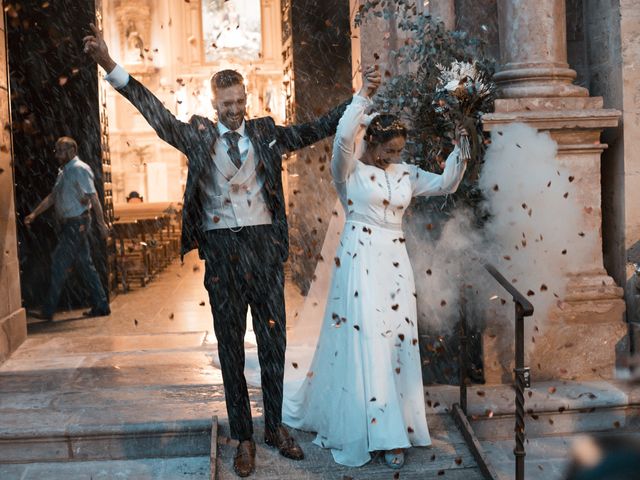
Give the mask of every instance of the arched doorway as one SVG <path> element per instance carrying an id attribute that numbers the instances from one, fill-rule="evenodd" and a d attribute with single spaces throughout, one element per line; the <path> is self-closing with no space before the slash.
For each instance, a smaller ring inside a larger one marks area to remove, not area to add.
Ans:
<path id="1" fill-rule="evenodd" d="M 250 116 L 271 115 L 279 123 L 302 121 L 321 113 L 351 95 L 349 4 L 340 0 L 322 3 L 307 1 L 253 0 L 259 13 L 242 39 L 227 28 L 209 31 L 212 23 L 239 22 L 236 8 L 246 9 L 248 0 L 223 2 L 217 0 L 184 2 L 137 0 L 131 3 L 118 0 L 66 0 L 62 2 L 6 2 L 5 11 L 11 23 L 8 28 L 15 151 L 17 235 L 19 245 L 21 302 L 27 309 L 39 306 L 48 285 L 49 259 L 56 240 L 54 215 L 45 216 L 30 230 L 21 221 L 51 189 L 58 169 L 51 158 L 51 147 L 59 135 L 70 135 L 81 139 L 80 156 L 89 160 L 107 216 L 114 219 L 114 205 L 123 204 L 133 190 L 147 202 L 180 202 L 186 175 L 186 161 L 180 154 L 161 141 L 133 108 L 101 80 L 101 75 L 81 51 L 82 39 L 92 21 L 102 26 L 114 57 L 158 95 L 176 116 L 186 119 L 193 114 L 212 116 L 208 78 L 220 68 L 236 68 L 246 77 Z M 287 196 L 304 186 L 298 179 L 302 178 L 329 187 L 328 169 L 318 168 L 327 162 L 326 146 L 308 150 L 287 160 L 283 178 Z M 105 243 L 95 238 L 93 242 L 94 262 L 112 295 L 118 291 L 118 273 L 113 259 L 118 245 L 111 239 Z M 83 306 L 86 296 L 78 279 L 69 279 L 59 308 L 66 309 Z M 295 228 L 311 222 L 304 214 L 304 204 L 288 199 L 293 231 L 303 240 L 305 228 Z M 239 40 L 254 46 L 236 53 Z M 331 215 L 329 201 L 323 208 Z M 317 232 L 320 242 L 324 232 Z"/>

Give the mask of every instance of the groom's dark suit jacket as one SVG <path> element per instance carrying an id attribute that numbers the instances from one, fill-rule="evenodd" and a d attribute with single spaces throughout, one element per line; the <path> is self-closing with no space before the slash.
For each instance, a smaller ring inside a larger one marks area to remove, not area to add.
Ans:
<path id="1" fill-rule="evenodd" d="M 137 108 L 157 133 L 159 137 L 185 154 L 188 159 L 188 176 L 184 195 L 181 252 L 182 257 L 193 248 L 199 248 L 200 258 L 204 256 L 199 247 L 204 245 L 201 226 L 203 215 L 199 192 L 199 180 L 205 164 L 214 161 L 212 156 L 218 133 L 215 123 L 205 117 L 193 116 L 188 123 L 180 121 L 145 87 L 134 78 L 130 77 L 128 84 L 118 91 Z M 255 151 L 258 175 L 264 180 L 263 194 L 267 205 L 273 215 L 272 239 L 265 239 L 265 251 L 275 249 L 274 253 L 279 255 L 281 262 L 288 258 L 288 232 L 282 181 L 282 154 L 305 147 L 334 134 L 339 120 L 349 102 L 347 101 L 315 121 L 299 125 L 287 126 L 277 126 L 271 116 L 246 121 L 246 133 L 250 139 Z"/>

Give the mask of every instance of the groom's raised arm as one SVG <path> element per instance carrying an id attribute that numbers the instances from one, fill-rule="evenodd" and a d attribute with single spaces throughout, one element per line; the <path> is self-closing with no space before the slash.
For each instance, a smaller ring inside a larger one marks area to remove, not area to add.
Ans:
<path id="1" fill-rule="evenodd" d="M 288 151 L 293 151 L 303 148 L 335 134 L 338 123 L 346 108 L 350 103 L 352 99 L 350 97 L 348 100 L 333 109 L 323 116 L 314 121 L 298 125 L 286 126 L 276 126 L 277 141 Z"/>
<path id="2" fill-rule="evenodd" d="M 84 51 L 100 65 L 107 73 L 105 79 L 120 93 L 131 102 L 144 117 L 161 139 L 186 154 L 194 137 L 194 127 L 177 119 L 147 88 L 129 74 L 110 57 L 108 50 L 101 31 L 91 24 L 91 28 L 94 34 L 84 38 Z"/>
<path id="3" fill-rule="evenodd" d="M 336 133 L 339 122 L 347 107 L 351 103 L 352 97 L 315 121 L 302 124 L 284 127 L 281 126 L 277 127 L 277 139 L 284 147 L 288 151 L 296 150 L 305 147 Z M 374 65 L 369 67 L 363 71 L 363 86 L 360 92 L 361 96 L 367 97 L 373 95 L 381 83 L 381 79 L 378 67 Z"/>

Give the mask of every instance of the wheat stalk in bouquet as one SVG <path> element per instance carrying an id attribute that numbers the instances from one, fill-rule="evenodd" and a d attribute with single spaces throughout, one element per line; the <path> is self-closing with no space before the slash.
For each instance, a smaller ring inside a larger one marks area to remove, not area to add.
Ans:
<path id="1" fill-rule="evenodd" d="M 442 116 L 444 125 L 450 133 L 459 124 L 464 127 L 470 136 L 477 137 L 480 133 L 480 117 L 489 109 L 495 95 L 496 88 L 486 70 L 479 68 L 476 63 L 454 61 L 447 67 L 437 63 L 437 67 L 440 72 L 438 85 L 433 98 L 433 107 L 437 114 Z M 461 136 L 459 147 L 461 158 L 467 160 L 473 159 L 474 155 L 468 136 Z"/>

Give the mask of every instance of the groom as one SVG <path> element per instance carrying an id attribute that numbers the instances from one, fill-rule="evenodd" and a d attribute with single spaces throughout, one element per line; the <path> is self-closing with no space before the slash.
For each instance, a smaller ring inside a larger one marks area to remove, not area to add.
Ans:
<path id="1" fill-rule="evenodd" d="M 277 126 L 271 117 L 246 120 L 246 95 L 243 78 L 237 71 L 224 70 L 215 74 L 211 81 L 214 108 L 217 112 L 218 122 L 194 115 L 187 124 L 177 120 L 156 97 L 111 58 L 101 31 L 91 24 L 93 34 L 84 38 L 84 51 L 108 73 L 105 79 L 136 107 L 162 139 L 188 156 L 188 174 L 183 206 L 182 256 L 196 247 L 205 262 L 205 286 L 209 294 L 218 346 L 231 434 L 239 443 L 234 460 L 234 470 L 241 477 L 250 475 L 255 467 L 255 447 L 249 397 L 243 372 L 245 359 L 244 344 L 247 309 L 251 306 L 254 330 L 257 338 L 264 404 L 265 443 L 278 449 L 283 456 L 296 460 L 304 458 L 302 450 L 281 423 L 284 365 L 286 344 L 283 264 L 288 256 L 288 234 L 281 175 L 283 154 L 305 147 L 334 134 L 339 120 L 348 102 L 341 105 L 316 121 L 301 125 Z"/>

